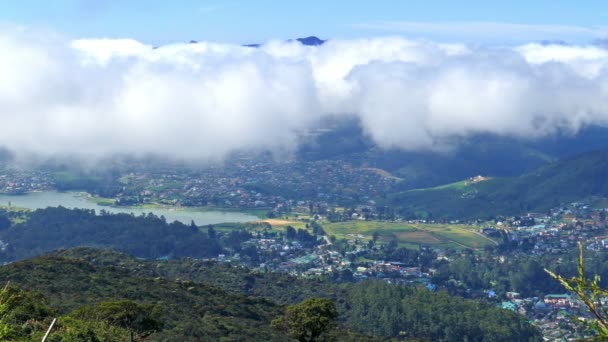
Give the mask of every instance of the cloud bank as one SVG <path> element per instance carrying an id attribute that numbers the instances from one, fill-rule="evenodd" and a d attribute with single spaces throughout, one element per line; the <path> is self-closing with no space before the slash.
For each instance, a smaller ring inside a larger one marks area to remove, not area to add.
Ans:
<path id="1" fill-rule="evenodd" d="M 0 144 L 20 155 L 63 156 L 92 159 L 107 157 L 117 153 L 139 155 L 151 154 L 191 160 L 217 160 L 236 150 L 291 152 L 310 128 L 327 116 L 357 116 L 364 132 L 381 147 L 412 150 L 445 148 L 455 140 L 482 133 L 534 138 L 565 130 L 574 132 L 589 124 L 608 124 L 608 50 L 597 46 L 527 45 L 512 47 L 473 47 L 455 44 L 451 45 L 393 37 L 351 40 L 331 40 L 319 47 L 304 46 L 296 42 L 271 41 L 258 48 L 208 42 L 169 45 L 156 48 L 130 39 L 69 39 L 47 32 L 34 32 L 23 28 L 3 27 L 0 33 Z"/>

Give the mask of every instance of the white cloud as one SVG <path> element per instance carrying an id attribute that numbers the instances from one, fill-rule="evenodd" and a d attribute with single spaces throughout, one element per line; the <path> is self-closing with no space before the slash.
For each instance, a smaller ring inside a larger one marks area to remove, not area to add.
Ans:
<path id="1" fill-rule="evenodd" d="M 524 137 L 540 137 L 563 129 L 574 131 L 588 124 L 606 124 L 608 120 L 608 55 L 603 48 L 588 46 L 524 45 L 513 48 L 471 47 L 459 44 L 448 45 L 393 37 L 352 40 L 332 40 L 320 47 L 307 47 L 295 42 L 270 42 L 257 49 L 219 43 L 175 44 L 157 48 L 132 40 L 83 39 L 73 40 L 15 29 L 1 31 L 0 39 L 0 144 L 22 155 L 65 156 L 93 159 L 120 153 L 161 155 L 194 160 L 220 159 L 236 150 L 270 150 L 284 152 L 295 148 L 304 132 L 328 115 L 357 115 L 364 130 L 379 146 L 409 149 L 443 149 L 456 139 L 479 133 L 486 133 Z"/>

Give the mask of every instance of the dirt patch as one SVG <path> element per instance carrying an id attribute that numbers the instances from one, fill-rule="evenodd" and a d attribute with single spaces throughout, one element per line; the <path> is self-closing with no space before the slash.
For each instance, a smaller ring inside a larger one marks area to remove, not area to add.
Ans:
<path id="1" fill-rule="evenodd" d="M 427 232 L 421 231 L 411 231 L 409 232 L 401 232 L 395 234 L 397 238 L 400 242 L 410 242 L 414 243 L 435 244 L 442 243 L 443 241 L 434 236 Z"/>
<path id="2" fill-rule="evenodd" d="M 264 219 L 266 220 L 255 221 L 257 222 L 261 222 L 270 224 L 272 226 L 282 226 L 293 225 L 298 224 L 298 222 L 286 220 L 276 219 Z"/>

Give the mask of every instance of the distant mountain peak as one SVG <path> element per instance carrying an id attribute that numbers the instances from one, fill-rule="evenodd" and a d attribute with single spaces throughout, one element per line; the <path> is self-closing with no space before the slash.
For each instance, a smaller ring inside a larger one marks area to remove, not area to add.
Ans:
<path id="1" fill-rule="evenodd" d="M 308 36 L 310 37 L 300 38 L 295 39 L 302 44 L 308 46 L 319 46 L 324 44 L 327 40 L 323 40 L 315 36 Z"/>
<path id="2" fill-rule="evenodd" d="M 287 42 L 291 42 L 296 41 L 306 46 L 319 46 L 324 44 L 328 40 L 323 40 L 315 36 L 311 36 L 307 37 L 287 40 Z M 242 46 L 246 47 L 259 48 L 259 47 L 264 44 L 256 43 L 252 43 L 254 44 L 243 44 Z"/>

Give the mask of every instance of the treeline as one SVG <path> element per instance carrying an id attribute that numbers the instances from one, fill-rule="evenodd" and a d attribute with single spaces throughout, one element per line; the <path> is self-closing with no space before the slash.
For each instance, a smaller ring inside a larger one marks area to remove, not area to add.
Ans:
<path id="1" fill-rule="evenodd" d="M 106 247 L 124 251 L 138 257 L 155 259 L 161 257 L 183 257 L 187 256 L 196 258 L 217 257 L 223 250 L 219 239 L 209 237 L 207 233 L 198 229 L 195 225 L 188 225 L 178 222 L 167 223 L 165 219 L 151 214 L 138 216 L 126 214 L 111 214 L 103 211 L 97 216 L 94 210 L 55 207 L 37 210 L 29 214 L 26 221 L 0 231 L 0 240 L 7 244 L 6 248 L 0 252 L 0 261 L 14 261 L 41 254 L 57 249 L 84 246 Z M 233 236 L 232 238 L 246 239 L 248 236 Z"/>

